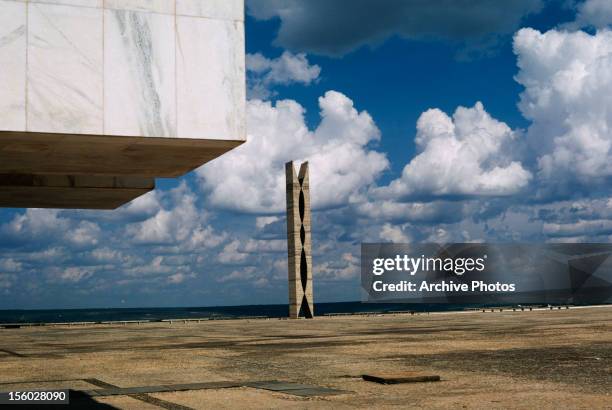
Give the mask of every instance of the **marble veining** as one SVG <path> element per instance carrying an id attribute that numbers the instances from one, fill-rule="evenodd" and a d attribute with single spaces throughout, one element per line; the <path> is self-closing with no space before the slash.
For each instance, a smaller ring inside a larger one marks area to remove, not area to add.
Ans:
<path id="1" fill-rule="evenodd" d="M 105 10 L 105 37 L 104 42 L 105 54 L 104 71 L 105 85 L 104 89 L 105 103 L 105 133 L 113 135 L 135 135 L 161 137 L 176 137 L 175 53 L 174 34 L 174 16 L 119 10 Z"/>
<path id="2" fill-rule="evenodd" d="M 177 93 L 178 135 L 184 138 L 232 139 L 243 140 L 246 134 L 245 127 L 244 34 L 243 24 L 234 21 L 184 17 L 178 16 L 177 21 Z M 205 39 L 205 41 L 194 41 L 194 39 Z"/>
<path id="3" fill-rule="evenodd" d="M 103 8 L 103 0 L 26 0 L 32 3 L 42 3 L 63 5 L 72 6 L 86 7 Z"/>
<path id="4" fill-rule="evenodd" d="M 25 130 L 25 120 L 26 78 L 25 74 L 26 66 L 26 5 L 22 3 L 1 0 L 0 5 L 0 130 Z"/>
<path id="5" fill-rule="evenodd" d="M 244 21 L 244 0 L 176 0 L 176 11 L 177 15 L 193 16 L 210 18 L 215 19 L 222 19 L 229 20 Z"/>
<path id="6" fill-rule="evenodd" d="M 147 11 L 164 14 L 175 14 L 175 0 L 104 0 L 104 8 L 110 9 L 140 11 Z"/>
<path id="7" fill-rule="evenodd" d="M 27 123 L 27 131 L 101 134 L 103 130 L 103 87 L 102 66 L 103 56 L 102 41 L 103 25 L 101 9 L 34 3 L 30 3 L 28 12 Z"/>
<path id="8" fill-rule="evenodd" d="M 129 136 L 245 140 L 245 82 L 243 0 L 106 0 L 0 0 L 0 130 Z"/>

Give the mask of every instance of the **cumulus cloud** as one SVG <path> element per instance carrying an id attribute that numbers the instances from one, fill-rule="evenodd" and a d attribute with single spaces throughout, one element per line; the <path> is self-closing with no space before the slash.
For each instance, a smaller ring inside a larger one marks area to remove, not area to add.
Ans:
<path id="1" fill-rule="evenodd" d="M 560 238 L 565 240 L 588 241 L 607 241 L 607 237 L 612 234 L 612 198 L 605 197 L 603 198 L 559 201 L 538 205 L 533 217 L 534 222 L 541 222 L 542 234 L 549 238 Z"/>
<path id="2" fill-rule="evenodd" d="M 226 275 L 218 277 L 216 280 L 217 282 L 222 283 L 230 281 L 241 281 L 250 280 L 254 278 L 256 273 L 256 268 L 252 266 L 243 267 L 238 270 L 234 270 L 230 273 Z"/>
<path id="3" fill-rule="evenodd" d="M 269 239 L 263 240 L 258 240 L 250 239 L 244 243 L 242 247 L 243 251 L 249 253 L 272 253 L 287 252 L 287 244 L 285 239 L 281 239 L 273 240 Z"/>
<path id="4" fill-rule="evenodd" d="M 407 243 L 411 242 L 411 237 L 405 232 L 406 226 L 395 226 L 385 222 L 381 229 L 380 235 L 380 239 L 385 242 L 400 243 Z"/>
<path id="5" fill-rule="evenodd" d="M 473 48 L 479 48 L 495 42 L 498 36 L 513 33 L 525 16 L 540 11 L 544 2 L 540 0 L 516 0 L 504 3 L 502 8 L 496 1 L 482 0 L 472 0 L 468 1 L 446 0 L 431 1 L 425 0 L 408 1 L 396 0 L 350 0 L 340 1 L 318 0 L 251 0 L 247 3 L 249 15 L 257 19 L 264 20 L 279 18 L 281 23 L 275 44 L 295 51 L 339 56 L 365 45 L 376 45 L 395 35 L 409 39 L 425 39 L 434 38 L 462 42 Z"/>
<path id="6" fill-rule="evenodd" d="M 152 244 L 181 245 L 184 250 L 191 250 L 197 247 L 216 247 L 226 240 L 227 234 L 223 232 L 217 233 L 207 222 L 204 214 L 196 205 L 196 196 L 184 181 L 178 187 L 171 190 L 167 193 L 171 205 L 167 208 L 162 208 L 153 216 L 145 221 L 128 225 L 127 233 L 135 243 L 144 244 Z"/>
<path id="7" fill-rule="evenodd" d="M 380 200 L 372 199 L 367 201 L 356 204 L 355 208 L 359 215 L 364 216 L 370 219 L 380 221 L 388 221 L 400 223 L 409 222 L 421 224 L 434 223 L 447 223 L 458 222 L 474 211 L 471 203 L 467 201 L 448 201 L 434 200 L 430 202 L 415 201 L 405 202 L 400 202 L 393 200 Z"/>
<path id="8" fill-rule="evenodd" d="M 608 0 L 586 0 L 578 5 L 576 18 L 574 23 L 569 26 L 572 27 L 594 27 L 599 29 L 609 27 L 612 25 L 612 2 Z"/>
<path id="9" fill-rule="evenodd" d="M 173 271 L 173 267 L 166 263 L 166 257 L 161 255 L 156 255 L 150 260 L 148 264 L 138 265 L 124 271 L 128 276 L 157 276 L 161 274 L 167 274 Z"/>
<path id="10" fill-rule="evenodd" d="M 61 281 L 77 283 L 92 276 L 93 272 L 92 270 L 84 267 L 69 267 L 62 270 L 58 270 L 55 275 L 57 279 Z"/>
<path id="11" fill-rule="evenodd" d="M 325 281 L 330 280 L 347 280 L 355 278 L 359 275 L 360 262 L 358 258 L 351 253 L 343 253 L 339 259 L 330 261 L 326 261 L 315 265 L 313 269 L 314 280 L 316 281 L 317 279 Z"/>
<path id="12" fill-rule="evenodd" d="M 537 164 L 539 176 L 545 185 L 542 189 L 569 195 L 581 183 L 589 185 L 604 181 L 612 175 L 612 44 L 612 31 L 601 31 L 591 35 L 581 31 L 573 32 L 553 30 L 543 33 L 533 29 L 522 29 L 514 36 L 514 50 L 517 55 L 520 70 L 515 79 L 526 88 L 521 94 L 519 107 L 524 116 L 532 122 L 527 133 L 530 145 L 538 155 Z"/>
<path id="13" fill-rule="evenodd" d="M 70 243 L 80 248 L 95 246 L 98 242 L 101 231 L 98 223 L 87 221 L 81 221 L 77 219 L 72 219 L 62 215 L 62 211 L 55 209 L 43 209 L 29 208 L 23 213 L 17 214 L 8 222 L 0 226 L 0 243 L 5 242 L 12 244 L 12 245 L 19 244 L 31 246 L 36 246 L 49 243 L 59 239 Z"/>
<path id="14" fill-rule="evenodd" d="M 566 201 L 560 201 L 544 204 L 539 207 L 537 215 L 537 219 L 550 223 L 571 223 L 585 220 L 612 219 L 612 199 L 605 197 L 594 199 L 585 199 Z"/>
<path id="15" fill-rule="evenodd" d="M 309 129 L 304 120 L 304 108 L 295 101 L 283 100 L 275 103 L 253 100 L 248 102 L 247 107 L 249 139 L 246 143 L 203 167 L 197 170 L 209 203 L 217 207 L 244 212 L 265 214 L 282 213 L 285 207 L 285 162 L 295 160 L 299 163 L 306 160 L 310 161 L 311 197 L 314 208 L 332 207 L 348 203 L 353 197 L 370 184 L 389 166 L 385 155 L 370 148 L 369 144 L 380 140 L 380 133 L 370 115 L 366 111 L 358 112 L 349 98 L 335 91 L 328 91 L 319 101 L 321 121 L 313 131 Z"/>
<path id="16" fill-rule="evenodd" d="M 612 220 L 605 219 L 603 220 L 581 220 L 571 223 L 545 223 L 543 226 L 543 233 L 552 237 L 572 237 L 594 235 L 612 235 Z"/>
<path id="17" fill-rule="evenodd" d="M 100 227 L 95 223 L 88 221 L 82 221 L 67 235 L 71 242 L 78 246 L 89 246 L 98 244 L 98 240 L 101 233 Z"/>
<path id="18" fill-rule="evenodd" d="M 218 256 L 218 261 L 224 264 L 234 264 L 239 263 L 245 261 L 248 255 L 247 253 L 240 249 L 241 245 L 240 240 L 234 240 L 227 244 L 226 244 Z"/>
<path id="19" fill-rule="evenodd" d="M 393 181 L 388 186 L 377 189 L 375 193 L 384 198 L 403 198 L 419 196 L 439 196 L 458 195 L 499 196 L 514 194 L 527 186 L 532 175 L 519 162 L 510 159 L 507 151 L 517 136 L 506 124 L 491 117 L 479 101 L 473 108 L 458 107 L 452 117 L 437 109 L 431 109 L 423 113 L 418 120 L 416 142 L 418 153 L 405 167 L 400 178 Z"/>
<path id="20" fill-rule="evenodd" d="M 109 247 L 101 247 L 103 248 L 98 248 L 91 251 L 91 255 L 93 259 L 102 262 L 111 262 L 116 261 L 122 258 L 122 254 L 120 251 L 108 248 Z"/>
<path id="21" fill-rule="evenodd" d="M 178 272 L 169 276 L 168 277 L 167 279 L 168 283 L 174 284 L 178 284 L 182 283 L 187 280 L 190 279 L 194 278 L 196 275 L 192 273 L 190 274 L 186 274 L 182 272 Z"/>
<path id="22" fill-rule="evenodd" d="M 60 211 L 53 209 L 42 209 L 28 208 L 23 214 L 18 214 L 9 222 L 3 225 L 0 229 L 1 233 L 10 237 L 15 238 L 19 237 L 23 239 L 40 239 L 44 236 L 55 233 L 62 233 L 66 232 L 70 224 L 69 220 L 60 216 Z"/>
<path id="23" fill-rule="evenodd" d="M 219 262 L 226 264 L 237 264 L 248 260 L 250 254 L 261 255 L 271 253 L 285 253 L 287 250 L 287 244 L 286 239 L 270 239 L 262 240 L 249 239 L 242 241 L 238 240 L 234 240 L 224 246 L 223 250 L 219 253 L 218 258 Z"/>
<path id="24" fill-rule="evenodd" d="M 21 262 L 17 261 L 12 258 L 2 258 L 4 259 L 0 259 L 0 272 L 7 272 L 12 273 L 21 271 L 22 267 L 23 266 Z"/>
<path id="25" fill-rule="evenodd" d="M 260 53 L 251 54 L 247 54 L 246 59 L 248 94 L 248 98 L 266 99 L 275 94 L 272 90 L 275 85 L 289 85 L 293 83 L 308 85 L 318 80 L 320 75 L 321 69 L 318 65 L 311 65 L 304 53 L 294 54 L 288 51 L 284 51 L 280 57 L 272 59 L 267 58 Z"/>
<path id="26" fill-rule="evenodd" d="M 255 222 L 256 228 L 259 229 L 263 229 L 272 224 L 279 221 L 281 217 L 275 216 L 262 216 L 260 217 L 256 217 Z"/>

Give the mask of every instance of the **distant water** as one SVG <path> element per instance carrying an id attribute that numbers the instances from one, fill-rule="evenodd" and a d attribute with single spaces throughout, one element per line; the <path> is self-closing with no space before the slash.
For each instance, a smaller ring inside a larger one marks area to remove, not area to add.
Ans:
<path id="1" fill-rule="evenodd" d="M 44 323 L 67 322 L 91 322 L 114 321 L 146 320 L 155 321 L 167 319 L 212 318 L 225 318 L 268 317 L 272 318 L 287 317 L 288 313 L 288 305 L 277 305 L 224 306 L 216 307 L 148 308 L 80 309 L 36 310 L 0 310 L 0 323 Z M 370 304 L 358 302 L 339 302 L 335 303 L 315 303 L 315 315 L 336 314 L 348 314 L 369 312 L 386 313 L 392 311 L 444 311 L 461 310 L 467 307 L 477 307 L 475 306 L 438 304 L 434 305 L 414 304 Z"/>

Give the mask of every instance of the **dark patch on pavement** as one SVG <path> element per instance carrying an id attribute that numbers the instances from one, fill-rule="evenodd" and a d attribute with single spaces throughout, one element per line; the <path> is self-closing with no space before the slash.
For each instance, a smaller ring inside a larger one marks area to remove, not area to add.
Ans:
<path id="1" fill-rule="evenodd" d="M 425 354 L 405 354 L 384 356 L 388 359 L 399 359 L 403 361 L 403 365 L 442 369 L 451 369 L 463 371 L 470 369 L 475 372 L 495 373 L 508 374 L 536 380 L 543 380 L 563 383 L 589 391 L 607 393 L 612 390 L 612 345 L 605 343 L 593 343 L 591 344 L 582 344 L 579 348 L 570 346 L 531 348 L 519 348 L 488 350 L 464 350 L 452 352 Z"/>

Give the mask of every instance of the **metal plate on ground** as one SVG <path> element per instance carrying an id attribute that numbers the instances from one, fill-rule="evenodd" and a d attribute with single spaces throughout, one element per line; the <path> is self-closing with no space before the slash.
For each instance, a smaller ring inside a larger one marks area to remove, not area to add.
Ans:
<path id="1" fill-rule="evenodd" d="M 416 372 L 401 372 L 397 373 L 363 374 L 362 376 L 363 380 L 384 384 L 418 383 L 419 382 L 431 382 L 440 381 L 440 376 L 438 375 Z"/>
<path id="2" fill-rule="evenodd" d="M 219 381 L 217 382 L 196 383 L 184 384 L 165 385 L 153 386 L 130 387 L 124 388 L 120 387 L 91 390 L 85 392 L 92 396 L 103 396 L 124 395 L 141 394 L 180 391 L 213 389 L 232 388 L 240 387 L 244 384 L 239 382 Z"/>

